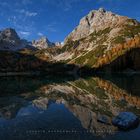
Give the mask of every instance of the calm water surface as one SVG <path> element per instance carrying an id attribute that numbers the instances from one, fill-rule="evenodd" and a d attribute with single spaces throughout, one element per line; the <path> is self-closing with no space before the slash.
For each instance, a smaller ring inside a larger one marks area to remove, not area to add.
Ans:
<path id="1" fill-rule="evenodd" d="M 0 80 L 0 140 L 41 140 L 45 139 L 50 140 L 91 140 L 95 139 L 96 140 L 133 140 L 131 139 L 139 140 L 140 136 L 140 127 L 126 132 L 118 130 L 117 128 L 112 125 L 108 125 L 98 122 L 98 118 L 105 116 L 111 122 L 112 118 L 122 111 L 131 111 L 140 117 L 140 75 L 130 76 L 117 75 L 115 76 L 90 77 L 84 78 L 64 78 L 56 77 L 54 78 L 45 76 L 36 78 L 32 77 L 1 77 Z"/>

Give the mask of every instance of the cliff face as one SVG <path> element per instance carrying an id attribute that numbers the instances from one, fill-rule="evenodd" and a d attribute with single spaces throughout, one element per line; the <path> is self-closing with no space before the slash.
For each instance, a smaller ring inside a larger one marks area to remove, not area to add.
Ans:
<path id="1" fill-rule="evenodd" d="M 92 11 L 87 15 L 81 19 L 79 24 L 66 39 L 65 42 L 66 42 L 70 39 L 74 41 L 86 37 L 92 33 L 96 31 L 97 32 L 101 30 L 103 30 L 109 27 L 112 28 L 116 26 L 117 27 L 118 25 L 118 27 L 124 23 L 128 18 L 126 17 L 120 16 L 115 14 L 111 12 L 109 12 L 102 8 L 98 9 L 100 10 L 94 10 Z"/>
<path id="2" fill-rule="evenodd" d="M 20 38 L 14 29 L 10 28 L 8 28 L 2 31 L 0 31 L 0 50 L 8 50 L 12 51 L 19 50 L 25 48 L 32 48 L 29 42 L 25 40 L 20 39 Z"/>
<path id="3" fill-rule="evenodd" d="M 131 66 L 131 69 L 138 70 L 140 70 L 140 64 L 138 63 L 139 59 L 139 55 L 135 53 L 134 54 L 130 53 L 129 52 L 129 51 L 140 47 L 140 23 L 134 19 L 130 19 L 127 17 L 120 16 L 115 14 L 111 12 L 106 11 L 102 8 L 96 11 L 91 11 L 88 15 L 81 19 L 80 24 L 73 31 L 65 40 L 64 46 L 62 47 L 60 55 L 57 55 L 57 56 L 53 58 L 58 61 L 63 61 L 71 64 L 75 64 L 81 66 L 86 66 L 90 68 L 96 69 L 101 68 L 105 66 L 109 67 L 113 67 L 111 65 L 116 68 L 114 69 L 111 68 L 113 72 L 113 70 L 125 70 L 122 68 L 129 68 L 131 64 L 128 60 L 127 53 L 129 53 L 129 55 L 133 55 L 131 60 L 134 65 Z M 123 56 L 123 59 L 119 59 L 122 58 Z M 125 59 L 126 61 L 123 60 Z"/>

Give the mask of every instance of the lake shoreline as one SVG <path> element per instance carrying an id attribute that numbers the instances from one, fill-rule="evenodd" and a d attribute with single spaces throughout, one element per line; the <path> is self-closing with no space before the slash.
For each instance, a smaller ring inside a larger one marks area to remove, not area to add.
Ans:
<path id="1" fill-rule="evenodd" d="M 48 75 L 46 74 L 53 75 L 73 75 L 73 76 L 77 75 L 81 76 L 80 75 L 82 76 L 84 74 L 85 76 L 85 72 L 78 73 L 74 72 L 66 71 L 68 72 L 64 71 L 66 72 L 62 71 L 64 72 L 48 72 L 36 71 L 32 72 L 34 71 L 27 71 L 25 72 L 0 72 L 0 77 L 7 76 L 34 76 L 34 75 L 36 76 L 45 75 L 43 74 Z M 140 74 L 140 71 L 136 71 L 130 72 L 126 71 L 120 72 L 100 72 L 102 71 L 97 72 L 93 71 L 93 73 L 87 73 L 87 75 L 91 74 L 90 75 L 102 74 L 100 75 L 104 74 L 111 75 L 117 74 L 121 74 L 129 76 L 137 74 Z"/>
<path id="2" fill-rule="evenodd" d="M 42 74 L 38 71 L 39 72 L 0 72 L 0 77 L 7 76 L 27 76 L 34 75 L 38 75 Z"/>

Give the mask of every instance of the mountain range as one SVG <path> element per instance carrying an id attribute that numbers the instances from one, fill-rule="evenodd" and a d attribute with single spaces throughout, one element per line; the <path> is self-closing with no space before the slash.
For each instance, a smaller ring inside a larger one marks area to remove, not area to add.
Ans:
<path id="1" fill-rule="evenodd" d="M 2 61 L 0 65 L 0 72 L 24 71 L 28 71 L 41 70 L 45 71 L 49 68 L 62 72 L 63 70 L 57 67 L 63 65 L 63 68 L 70 67 L 86 68 L 91 69 L 96 71 L 115 72 L 125 71 L 129 72 L 140 71 L 140 24 L 137 20 L 115 14 L 102 8 L 99 9 L 91 11 L 90 13 L 81 19 L 79 25 L 65 38 L 63 46 L 60 42 L 54 43 L 50 42 L 46 37 L 42 37 L 41 39 L 30 42 L 25 40 L 20 39 L 15 30 L 10 28 L 0 31 L 0 58 Z"/>

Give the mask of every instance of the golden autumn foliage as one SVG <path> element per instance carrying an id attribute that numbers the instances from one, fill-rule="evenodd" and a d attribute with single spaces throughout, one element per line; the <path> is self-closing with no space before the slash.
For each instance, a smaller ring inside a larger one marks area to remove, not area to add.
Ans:
<path id="1" fill-rule="evenodd" d="M 97 80 L 99 87 L 105 89 L 111 96 L 117 100 L 121 100 L 122 98 L 126 100 L 129 104 L 132 104 L 136 106 L 136 107 L 140 107 L 140 98 L 135 96 L 132 96 L 126 92 L 126 91 L 119 88 L 115 85 L 108 81 L 103 80 L 99 78 L 97 78 Z"/>
<path id="2" fill-rule="evenodd" d="M 116 58 L 122 55 L 128 51 L 134 48 L 139 48 L 140 46 L 140 38 L 139 36 L 135 36 L 134 38 L 129 40 L 124 43 L 120 44 L 118 44 L 114 46 L 108 51 L 106 53 L 104 56 L 99 57 L 97 63 L 93 66 L 96 68 L 100 67 L 106 64 L 108 64 L 114 60 Z"/>

